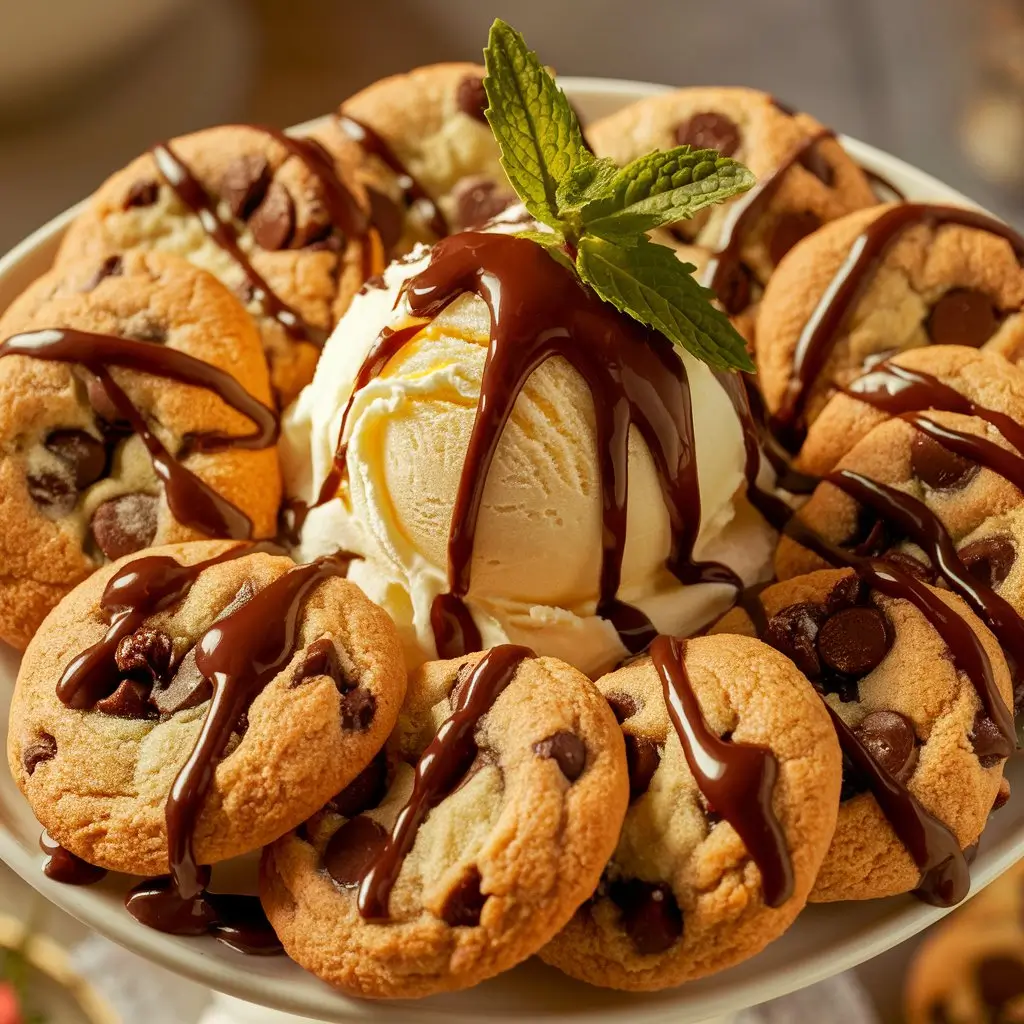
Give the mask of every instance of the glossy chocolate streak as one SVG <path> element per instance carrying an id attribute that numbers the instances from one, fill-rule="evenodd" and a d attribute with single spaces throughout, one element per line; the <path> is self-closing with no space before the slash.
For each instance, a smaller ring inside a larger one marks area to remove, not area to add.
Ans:
<path id="1" fill-rule="evenodd" d="M 107 874 L 106 870 L 90 864 L 64 848 L 54 840 L 44 831 L 40 837 L 39 844 L 40 848 L 47 858 L 43 868 L 44 874 L 52 880 L 71 885 L 90 885 L 101 881 Z"/>
<path id="2" fill-rule="evenodd" d="M 1020 260 L 1024 260 L 1024 238 L 1006 225 L 984 214 L 963 208 L 915 203 L 903 203 L 881 214 L 854 242 L 848 257 L 827 288 L 798 339 L 791 376 L 783 402 L 775 418 L 775 434 L 794 450 L 802 438 L 804 407 L 810 391 L 823 372 L 838 336 L 890 248 L 908 228 L 921 224 L 936 227 L 949 224 L 970 227 L 1000 236 L 1009 242 Z"/>
<path id="3" fill-rule="evenodd" d="M 277 296 L 240 247 L 235 226 L 219 217 L 216 201 L 209 196 L 202 184 L 173 152 L 168 142 L 153 146 L 151 152 L 161 175 L 178 197 L 198 218 L 207 235 L 232 258 L 243 272 L 252 289 L 253 297 L 264 315 L 277 321 L 291 337 L 322 347 L 328 335 L 327 330 L 310 324 L 294 309 Z"/>
<path id="4" fill-rule="evenodd" d="M 755 745 L 724 740 L 708 728 L 685 667 L 685 641 L 659 635 L 652 643 L 650 650 L 653 663 L 661 679 L 667 708 L 692 773 L 710 808 L 722 816 L 736 830 L 761 874 L 765 904 L 771 907 L 781 906 L 793 893 L 794 873 L 785 836 L 772 808 L 772 798 L 779 764 L 770 750 Z"/>
<path id="5" fill-rule="evenodd" d="M 960 560 L 951 537 L 937 516 L 922 502 L 910 495 L 849 470 L 840 470 L 829 475 L 826 479 L 862 505 L 875 511 L 887 522 L 895 524 L 925 551 L 952 591 L 958 594 L 990 628 L 1018 665 L 1024 665 L 1024 622 L 1011 605 L 990 588 L 973 577 Z M 989 660 L 975 634 L 959 615 L 947 608 L 946 614 L 955 617 L 958 627 L 952 634 L 944 630 L 939 631 L 953 652 L 954 658 L 970 676 L 987 714 L 997 726 L 1005 741 L 1001 756 L 1011 756 L 1016 744 L 1013 718 L 995 683 Z M 958 654 L 959 647 L 966 649 L 964 654 Z"/>
<path id="6" fill-rule="evenodd" d="M 501 645 L 488 651 L 475 667 L 460 691 L 455 711 L 444 723 L 421 755 L 415 770 L 413 789 L 408 801 L 399 814 L 383 849 L 370 866 L 360 882 L 358 901 L 359 912 L 365 920 L 386 920 L 389 916 L 388 906 L 390 894 L 399 875 L 404 859 L 412 848 L 418 828 L 430 811 L 454 790 L 471 765 L 477 753 L 475 731 L 481 717 L 488 712 L 500 695 L 512 681 L 520 664 L 535 655 L 529 648 L 512 645 Z"/>
<path id="7" fill-rule="evenodd" d="M 66 706 L 81 710 L 89 709 L 116 689 L 121 677 L 114 658 L 120 639 L 130 635 L 144 623 L 146 618 L 182 600 L 202 573 L 216 565 L 268 549 L 269 545 L 241 544 L 207 560 L 184 566 L 167 555 L 145 555 L 135 558 L 116 572 L 109 580 L 100 601 L 101 610 L 110 616 L 110 625 L 103 639 L 74 658 L 65 669 L 57 685 L 56 694 Z"/>
<path id="8" fill-rule="evenodd" d="M 439 238 L 449 235 L 449 226 L 443 213 L 426 190 L 409 171 L 388 143 L 370 126 L 344 113 L 336 115 L 340 129 L 360 146 L 366 153 L 379 159 L 395 174 L 407 209 L 418 203 L 424 210 L 426 223 L 433 234 Z"/>
<path id="9" fill-rule="evenodd" d="M 764 178 L 752 189 L 744 203 L 740 212 L 731 223 L 723 244 L 709 262 L 705 277 L 714 291 L 720 294 L 728 278 L 740 263 L 742 247 L 765 213 L 769 205 L 781 187 L 789 170 L 823 139 L 835 137 L 833 131 L 824 130 L 801 141 L 768 177 Z"/>
<path id="10" fill-rule="evenodd" d="M 842 750 L 865 780 L 884 815 L 922 873 L 915 895 L 924 901 L 936 906 L 953 906 L 966 898 L 970 887 L 970 876 L 967 862 L 954 835 L 943 823 L 931 815 L 905 786 L 880 767 L 855 734 L 826 700 L 825 706 L 833 722 Z"/>
<path id="11" fill-rule="evenodd" d="M 491 337 L 483 373 L 479 403 L 454 508 L 448 548 L 450 592 L 439 604 L 438 617 L 447 620 L 468 592 L 476 525 L 489 469 L 516 400 L 530 375 L 551 356 L 563 356 L 584 379 L 593 397 L 603 505 L 603 541 L 598 614 L 615 624 L 626 647 L 633 652 L 643 649 L 657 633 L 641 613 L 617 600 L 626 535 L 629 426 L 635 425 L 651 452 L 660 480 L 674 540 L 666 566 L 682 583 L 719 582 L 740 588 L 738 577 L 724 565 L 695 562 L 692 557 L 700 526 L 700 502 L 689 386 L 683 363 L 666 338 L 621 315 L 600 300 L 534 242 L 510 236 L 469 232 L 442 240 L 434 248 L 429 265 L 406 285 L 412 315 L 432 319 L 463 293 L 478 294 L 487 305 L 491 315 Z M 438 649 L 443 658 L 465 653 L 457 649 Z"/>

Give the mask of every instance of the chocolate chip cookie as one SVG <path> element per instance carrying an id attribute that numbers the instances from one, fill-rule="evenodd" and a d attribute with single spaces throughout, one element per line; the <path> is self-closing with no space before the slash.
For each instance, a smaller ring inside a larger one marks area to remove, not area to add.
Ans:
<path id="1" fill-rule="evenodd" d="M 428 663 L 413 673 L 397 730 L 382 761 L 295 833 L 273 844 L 263 855 L 261 895 L 267 914 L 290 956 L 328 982 L 354 995 L 384 998 L 412 997 L 470 986 L 525 959 L 550 939 L 593 891 L 614 848 L 628 800 L 628 777 L 622 737 L 612 712 L 593 684 L 570 666 L 550 658 L 535 658 L 528 649 L 508 645 L 453 661 Z"/>
<path id="2" fill-rule="evenodd" d="M 1016 865 L 931 931 L 915 955 L 908 972 L 905 989 L 905 1013 L 908 1024 L 998 1024 L 1024 1020 L 1024 869 Z"/>
<path id="3" fill-rule="evenodd" d="M 602 986 L 654 991 L 716 972 L 755 954 L 786 930 L 804 906 L 833 833 L 842 772 L 840 751 L 824 705 L 798 670 L 770 647 L 747 637 L 715 636 L 680 642 L 659 638 L 647 656 L 599 679 L 598 684 L 623 726 L 630 774 L 630 805 L 619 841 L 593 898 L 581 907 L 569 925 L 541 951 L 542 958 L 577 978 Z"/>
<path id="4" fill-rule="evenodd" d="M 364 280 L 383 268 L 378 244 L 368 226 L 365 194 L 340 157 L 318 141 L 298 140 L 273 130 L 241 124 L 210 128 L 155 146 L 102 184 L 83 213 L 68 230 L 57 259 L 61 265 L 104 254 L 153 249 L 174 253 L 215 275 L 237 294 L 257 322 L 270 367 L 273 389 L 280 407 L 286 406 L 312 377 L 320 346 Z"/>
<path id="5" fill-rule="evenodd" d="M 917 889 L 924 897 L 941 903 L 954 887 L 966 896 L 966 866 L 960 853 L 978 840 L 999 793 L 1004 760 L 1013 749 L 1012 735 L 1001 733 L 985 703 L 993 699 L 1011 702 L 1011 683 L 1006 661 L 996 639 L 957 596 L 916 581 L 900 598 L 883 593 L 884 578 L 867 583 L 851 570 L 824 570 L 773 585 L 724 617 L 714 631 L 756 635 L 791 659 L 825 698 L 844 751 L 843 786 L 835 835 L 810 897 L 811 901 L 876 898 Z"/>
<path id="6" fill-rule="evenodd" d="M 105 561 L 153 545 L 210 536 L 264 538 L 274 534 L 281 487 L 267 370 L 257 332 L 242 308 L 216 279 L 179 258 L 159 253 L 134 252 L 60 268 L 41 277 L 0 317 L 0 559 L 5 567 L 0 587 L 0 638 L 23 648 L 46 614 L 72 586 Z"/>
<path id="7" fill-rule="evenodd" d="M 1017 362 L 1024 353 L 1024 239 L 994 219 L 958 208 L 904 203 L 855 212 L 821 229 L 796 248 L 767 287 L 760 316 L 756 359 L 767 409 L 785 426 L 794 429 L 812 424 L 835 389 L 861 375 L 873 360 L 927 344 L 950 344 L 994 350 Z"/>
<path id="8" fill-rule="evenodd" d="M 291 559 L 224 542 L 199 542 L 155 549 L 103 568 L 64 599 L 33 639 L 22 662 L 12 706 L 7 751 L 12 774 L 48 833 L 69 851 L 95 865 L 132 874 L 166 874 L 177 842 L 188 841 L 195 864 L 211 864 L 261 847 L 305 819 L 367 766 L 394 726 L 405 689 L 404 662 L 393 624 L 359 589 L 330 571 L 300 579 L 290 599 L 279 592 L 311 567 L 295 567 Z M 286 634 L 280 664 L 264 664 L 261 645 L 282 628 Z M 224 724 L 228 711 L 223 749 L 209 749 L 210 736 Z M 183 804 L 193 797 L 194 828 L 183 830 Z"/>
<path id="9" fill-rule="evenodd" d="M 769 95 L 752 89 L 691 87 L 646 98 L 588 126 L 587 136 L 596 153 L 624 164 L 655 149 L 667 149 L 680 144 L 712 149 L 746 163 L 760 183 L 753 192 L 674 226 L 660 241 L 674 243 L 682 259 L 697 266 L 743 333 L 752 341 L 762 291 L 783 257 L 801 239 L 828 222 L 878 202 L 867 178 L 831 133 L 809 115 L 788 110 Z M 737 207 L 745 205 L 748 211 L 738 215 Z"/>
<path id="10" fill-rule="evenodd" d="M 341 104 L 335 128 L 354 146 L 361 176 L 371 197 L 375 223 L 388 250 L 398 255 L 408 252 L 416 241 L 431 242 L 446 234 L 478 227 L 518 201 L 500 166 L 498 148 L 483 111 L 488 107 L 483 85 L 484 68 L 470 63 L 439 63 L 377 81 Z"/>

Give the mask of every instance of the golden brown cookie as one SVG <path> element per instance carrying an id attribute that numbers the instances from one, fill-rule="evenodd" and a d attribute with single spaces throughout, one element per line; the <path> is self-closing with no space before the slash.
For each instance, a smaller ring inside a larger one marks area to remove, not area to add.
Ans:
<path id="1" fill-rule="evenodd" d="M 597 683 L 622 723 L 630 767 L 631 803 L 619 842 L 594 897 L 582 906 L 568 926 L 540 952 L 544 960 L 591 984 L 634 990 L 653 990 L 677 985 L 731 966 L 753 955 L 785 931 L 803 907 L 832 837 L 842 773 L 840 750 L 823 703 L 796 667 L 766 645 L 741 636 L 714 636 L 684 642 L 685 677 L 699 706 L 681 716 L 697 739 L 683 743 L 665 697 L 679 701 L 649 656 L 602 677 Z M 759 836 L 767 822 L 776 830 L 777 840 L 745 842 L 731 821 Z M 691 763 L 706 764 L 726 765 L 717 783 L 699 779 Z M 765 813 L 762 792 L 767 779 L 770 812 Z"/>
<path id="2" fill-rule="evenodd" d="M 211 536 L 273 536 L 281 488 L 266 364 L 255 327 L 233 296 L 210 275 L 171 255 L 136 252 L 52 270 L 28 288 L 0 318 L 0 342 L 20 333 L 63 328 L 110 336 L 128 353 L 103 359 L 98 340 L 85 338 L 65 362 L 40 358 L 51 349 L 21 345 L 18 352 L 37 351 L 37 357 L 11 353 L 0 359 L 0 549 L 5 571 L 0 586 L 0 638 L 23 648 L 45 615 L 73 585 L 103 562 L 144 547 Z M 106 370 L 123 400 L 117 406 L 94 372 Z M 196 380 L 212 373 L 210 386 L 197 386 L 172 377 L 180 371 Z M 173 477 L 161 477 L 154 466 L 170 461 Z M 242 409 L 262 418 L 264 437 L 252 438 L 261 428 Z M 127 357 L 143 362 L 135 370 L 124 364 Z M 151 452 L 161 448 L 168 459 Z"/>
<path id="3" fill-rule="evenodd" d="M 191 843 L 198 864 L 210 864 L 259 848 L 302 821 L 365 768 L 394 726 L 405 689 L 404 663 L 393 624 L 358 588 L 335 575 L 312 581 L 295 607 L 294 635 L 281 667 L 264 679 L 245 678 L 214 686 L 202 675 L 199 650 L 211 647 L 214 631 L 258 601 L 260 593 L 296 569 L 292 560 L 224 542 L 203 542 L 155 549 L 103 568 L 64 599 L 32 641 L 23 659 L 12 703 L 8 755 L 11 773 L 49 834 L 71 852 L 95 865 L 136 875 L 168 873 L 168 794 L 196 744 L 211 708 L 211 697 L 233 684 L 244 688 L 226 749 L 214 757 L 211 786 L 199 806 Z M 99 649 L 96 674 L 74 676 L 68 666 L 118 627 L 120 601 L 103 602 L 107 583 L 131 570 L 152 572 L 151 593 L 172 572 L 216 558 L 159 610 L 143 610 L 116 644 Z M 274 608 L 277 620 L 288 614 L 287 602 Z"/>
<path id="4" fill-rule="evenodd" d="M 1005 658 L 994 637 L 957 596 L 920 584 L 942 612 L 953 612 L 967 640 L 958 639 L 947 625 L 942 633 L 911 599 L 886 596 L 862 583 L 851 570 L 825 570 L 769 586 L 746 608 L 733 609 L 715 628 L 715 632 L 757 635 L 791 659 L 825 697 L 839 721 L 871 762 L 857 764 L 846 745 L 843 788 L 835 835 L 810 897 L 812 901 L 876 898 L 942 882 L 942 866 L 916 862 L 898 835 L 900 828 L 913 823 L 914 808 L 904 795 L 898 798 L 899 811 L 891 820 L 883 810 L 885 796 L 864 769 L 876 765 L 890 782 L 894 780 L 947 835 L 935 835 L 935 844 L 947 842 L 947 856 L 969 847 L 978 840 L 999 793 L 1004 759 L 1012 748 L 983 708 L 970 651 L 980 649 L 994 689 L 1009 706 L 1012 686 Z M 927 894 L 933 900 L 941 891 L 941 883 Z M 922 877 L 934 868 L 931 883 Z"/>
<path id="5" fill-rule="evenodd" d="M 351 994 L 379 998 L 405 998 L 467 987 L 510 967 L 534 953 L 559 930 L 594 889 L 616 842 L 629 795 L 623 740 L 611 710 L 588 678 L 554 658 L 533 658 L 528 649 L 506 646 L 454 661 L 428 663 L 413 673 L 398 727 L 388 747 L 389 757 L 295 833 L 273 844 L 263 855 L 261 894 L 267 914 L 289 955 L 321 978 Z"/>
<path id="6" fill-rule="evenodd" d="M 273 391 L 283 408 L 312 377 L 321 344 L 367 276 L 382 269 L 372 236 L 367 231 L 366 197 L 339 155 L 313 143 L 298 143 L 270 130 L 244 125 L 226 125 L 174 139 L 141 156 L 101 185 L 85 210 L 67 231 L 57 258 L 62 265 L 113 253 L 155 249 L 179 255 L 215 275 L 242 299 L 258 325 L 270 367 Z"/>

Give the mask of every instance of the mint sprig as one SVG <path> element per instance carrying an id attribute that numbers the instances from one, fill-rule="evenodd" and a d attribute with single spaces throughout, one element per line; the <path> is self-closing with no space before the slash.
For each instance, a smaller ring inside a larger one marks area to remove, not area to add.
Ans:
<path id="1" fill-rule="evenodd" d="M 712 305 L 713 294 L 690 275 L 695 268 L 677 259 L 673 250 L 649 240 L 646 231 L 682 220 L 751 188 L 755 179 L 746 167 L 711 150 L 694 150 L 686 146 L 648 154 L 621 168 L 608 158 L 597 159 L 587 146 L 572 105 L 519 33 L 499 19 L 494 22 L 485 52 L 487 109 L 486 115 L 499 146 L 501 162 L 509 180 L 531 215 L 554 231 L 520 233 L 544 246 L 558 261 L 571 266 L 602 299 L 666 337 L 715 369 L 754 370 L 744 343 L 725 314 Z"/>

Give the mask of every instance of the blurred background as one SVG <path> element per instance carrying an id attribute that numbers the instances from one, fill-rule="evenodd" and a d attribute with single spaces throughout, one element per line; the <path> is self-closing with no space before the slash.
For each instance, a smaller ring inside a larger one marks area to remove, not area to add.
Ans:
<path id="1" fill-rule="evenodd" d="M 348 94 L 382 75 L 440 59 L 478 59 L 490 20 L 498 13 L 516 24 L 562 74 L 635 78 L 675 84 L 747 84 L 768 90 L 835 127 L 904 157 L 953 184 L 1009 219 L 1024 220 L 1024 0 L 735 0 L 723 5 L 688 0 L 374 0 L 39 0 L 0 0 L 0 252 L 85 193 L 156 139 L 229 119 L 291 124 L 331 109 Z"/>

